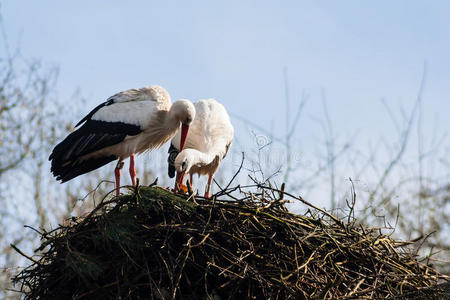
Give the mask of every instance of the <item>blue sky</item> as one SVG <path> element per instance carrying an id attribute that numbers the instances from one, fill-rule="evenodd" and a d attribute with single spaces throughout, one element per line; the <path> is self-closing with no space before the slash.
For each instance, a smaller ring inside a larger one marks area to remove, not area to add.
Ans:
<path id="1" fill-rule="evenodd" d="M 384 98 L 395 109 L 412 106 L 419 88 L 424 62 L 427 61 L 427 75 L 424 96 L 424 121 L 426 134 L 431 134 L 434 120 L 439 120 L 439 127 L 444 131 L 449 131 L 450 90 L 450 1 L 173 1 L 81 1 L 1 1 L 1 13 L 11 49 L 19 45 L 25 57 L 41 58 L 47 64 L 60 66 L 58 94 L 63 101 L 68 101 L 75 89 L 79 87 L 91 108 L 111 95 L 124 89 L 160 84 L 171 93 L 173 100 L 180 98 L 196 99 L 214 97 L 223 103 L 231 113 L 241 115 L 265 128 L 281 132 L 284 128 L 284 88 L 283 69 L 287 69 L 291 102 L 294 107 L 304 91 L 310 96 L 304 117 L 299 124 L 295 138 L 302 141 L 304 152 L 313 151 L 320 129 L 311 119 L 322 114 L 321 91 L 325 91 L 332 120 L 339 136 L 348 137 L 357 129 L 368 140 L 375 140 L 380 136 L 389 136 L 395 134 L 380 100 Z"/>
<path id="2" fill-rule="evenodd" d="M 313 98 L 324 88 L 337 115 L 346 114 L 349 109 L 364 112 L 368 102 L 377 102 L 381 97 L 410 99 L 417 92 L 424 60 L 428 61 L 427 101 L 449 107 L 450 23 L 448 16 L 450 4 L 444 1 L 379 1 L 372 5 L 358 1 L 227 1 L 222 3 L 207 1 L 134 1 L 133 5 L 119 1 L 91 1 L 85 3 L 53 1 L 2 1 L 2 15 L 11 46 L 20 41 L 21 48 L 26 57 L 37 57 L 61 67 L 59 91 L 63 97 L 79 86 L 94 104 L 120 90 L 157 83 L 166 87 L 175 98 L 184 97 L 192 99 L 215 96 L 228 104 L 229 110 L 237 112 L 249 109 L 270 118 L 274 101 L 283 99 L 283 68 L 287 67 L 294 100 L 305 88 Z"/>

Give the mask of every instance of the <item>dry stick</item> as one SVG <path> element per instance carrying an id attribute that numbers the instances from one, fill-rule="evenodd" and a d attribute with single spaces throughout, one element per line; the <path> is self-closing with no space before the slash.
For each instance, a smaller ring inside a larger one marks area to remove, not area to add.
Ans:
<path id="1" fill-rule="evenodd" d="M 335 146 L 334 148 L 335 137 L 333 132 L 333 128 L 331 124 L 331 120 L 329 116 L 325 93 L 322 88 L 322 101 L 323 109 L 325 117 L 325 125 L 323 125 L 325 134 L 325 142 L 327 153 L 327 159 L 329 171 L 331 189 L 330 191 L 331 209 L 335 209 L 336 205 L 335 200 L 336 196 L 335 188 L 336 190 L 335 177 L 335 160 L 330 159 L 334 156 L 334 152 Z"/>
<path id="2" fill-rule="evenodd" d="M 191 242 L 193 238 L 191 237 L 190 237 L 186 245 L 188 248 L 181 267 L 178 275 L 176 284 L 175 285 L 172 297 L 174 299 L 176 299 L 177 290 L 178 290 L 179 283 L 181 279 L 184 268 L 185 265 L 191 251 Z"/>
<path id="3" fill-rule="evenodd" d="M 286 101 L 286 145 L 285 143 L 287 160 L 286 163 L 286 171 L 284 175 L 283 182 L 287 182 L 287 181 L 292 170 L 291 161 L 291 155 L 292 157 L 291 148 L 291 140 L 301 116 L 304 107 L 306 103 L 307 98 L 304 93 L 303 93 L 294 121 L 290 124 L 289 114 L 290 110 L 289 105 L 289 97 L 288 84 L 287 75 L 285 75 L 285 87 L 286 95 L 285 93 Z M 291 126 L 291 128 L 288 127 Z"/>
<path id="4" fill-rule="evenodd" d="M 382 186 L 393 169 L 400 161 L 406 149 L 407 143 L 409 139 L 410 133 L 412 128 L 412 124 L 414 120 L 422 98 L 423 91 L 425 83 L 426 73 L 426 67 L 425 65 L 423 71 L 418 93 L 416 101 L 408 121 L 407 124 L 406 129 L 402 135 L 401 145 L 399 150 L 396 155 L 391 161 L 388 166 L 384 171 L 378 183 L 374 189 L 369 196 L 370 201 L 373 202 L 374 198 Z M 372 213 L 374 210 L 372 207 Z"/>
<path id="5" fill-rule="evenodd" d="M 424 154 L 423 147 L 423 143 L 422 120 L 422 109 L 423 111 L 422 102 L 422 97 L 419 97 L 418 102 L 418 107 L 419 105 L 418 112 L 417 130 L 418 148 L 418 159 L 419 191 L 418 195 L 419 199 L 418 216 L 418 222 L 419 228 L 423 229 L 423 202 L 424 194 L 423 196 L 424 186 L 423 180 L 424 175 L 423 168 L 423 158 L 424 160 L 423 152 Z M 426 68 L 426 64 L 424 64 L 424 69 Z M 423 232 L 421 229 L 421 233 Z"/>
<path id="6" fill-rule="evenodd" d="M 426 235 L 422 240 L 417 248 L 413 254 L 416 256 L 418 255 L 418 252 L 419 250 L 428 238 L 432 235 L 438 231 L 435 230 L 431 232 Z"/>
<path id="7" fill-rule="evenodd" d="M 107 288 L 112 286 L 120 284 L 119 283 L 119 281 L 115 281 L 115 282 L 110 283 L 100 287 L 94 290 L 89 291 L 82 294 L 75 298 L 76 299 L 80 299 L 91 294 L 92 294 L 101 289 Z"/>
<path id="8" fill-rule="evenodd" d="M 227 190 L 231 184 L 240 172 L 242 168 L 245 157 L 245 155 L 243 151 L 242 154 L 242 158 L 241 163 L 237 171 L 231 179 L 225 188 L 220 191 L 213 196 L 216 197 L 217 197 L 223 194 L 223 192 Z"/>
<path id="9" fill-rule="evenodd" d="M 342 222 L 342 221 L 337 218 L 325 210 L 318 207 L 312 204 L 305 200 L 300 196 L 297 197 L 287 192 L 283 191 L 284 195 L 290 196 L 291 197 L 319 211 L 326 215 L 332 219 L 339 225 L 344 228 L 345 228 L 345 226 Z M 264 186 L 260 186 L 260 188 L 267 189 L 281 193 L 282 191 L 277 189 L 271 188 Z"/>
<path id="10" fill-rule="evenodd" d="M 43 235 L 43 233 L 33 227 L 28 225 L 24 225 L 24 228 L 28 228 L 34 231 L 40 235 Z"/>
<path id="11" fill-rule="evenodd" d="M 318 176 L 327 169 L 329 165 L 327 161 L 327 164 L 321 166 L 312 174 L 307 178 L 303 180 L 300 183 L 300 185 L 306 185 L 307 183 L 312 181 L 316 179 L 317 177 Z M 334 163 L 338 158 L 350 148 L 349 143 L 345 143 L 342 147 L 335 155 L 330 158 L 330 162 Z M 351 140 L 355 137 L 353 136 L 348 140 Z"/>
<path id="12" fill-rule="evenodd" d="M 283 145 L 286 145 L 284 141 L 281 139 L 273 136 L 271 133 L 255 123 L 252 122 L 245 118 L 233 113 L 230 113 L 231 116 L 237 119 L 238 119 L 244 123 L 250 125 L 255 128 L 264 133 L 265 135 L 270 136 L 276 141 Z"/>
<path id="13" fill-rule="evenodd" d="M 348 203 L 348 201 L 346 201 L 348 206 L 350 210 L 348 214 L 348 218 L 347 222 L 350 223 L 351 218 L 355 219 L 354 214 L 354 209 L 356 201 L 356 193 L 353 180 L 350 177 L 349 180 L 351 183 L 351 194 L 352 192 L 351 198 L 352 196 L 351 204 Z"/>
<path id="14" fill-rule="evenodd" d="M 17 252 L 24 257 L 30 260 L 36 264 L 38 264 L 40 263 L 31 257 L 27 255 L 20 250 L 14 245 L 12 244 L 9 245 Z"/>

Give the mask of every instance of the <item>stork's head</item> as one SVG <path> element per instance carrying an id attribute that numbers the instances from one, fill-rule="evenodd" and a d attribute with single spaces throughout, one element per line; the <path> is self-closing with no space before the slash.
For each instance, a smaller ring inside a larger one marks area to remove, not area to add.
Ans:
<path id="1" fill-rule="evenodd" d="M 195 155 L 196 150 L 192 149 L 186 149 L 182 151 L 177 155 L 174 165 L 177 172 L 185 174 L 185 173 L 189 173 L 192 166 L 194 165 Z"/>
<path id="2" fill-rule="evenodd" d="M 194 119 L 196 113 L 195 108 L 191 101 L 184 99 L 176 101 L 172 106 L 171 111 L 175 117 L 181 124 L 181 130 L 180 151 L 184 150 L 183 149 L 190 125 Z"/>
<path id="3" fill-rule="evenodd" d="M 172 107 L 171 108 L 171 113 L 181 124 L 189 126 L 191 124 L 195 117 L 195 108 L 191 101 L 185 99 L 181 99 L 173 103 Z"/>

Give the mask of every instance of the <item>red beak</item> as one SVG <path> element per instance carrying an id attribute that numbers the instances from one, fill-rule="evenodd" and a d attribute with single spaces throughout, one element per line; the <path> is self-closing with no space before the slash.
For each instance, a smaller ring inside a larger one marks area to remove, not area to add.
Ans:
<path id="1" fill-rule="evenodd" d="M 189 125 L 182 124 L 181 134 L 180 147 L 179 151 L 181 152 L 183 149 L 186 139 L 189 129 Z"/>
<path id="2" fill-rule="evenodd" d="M 177 192 L 178 192 L 179 189 L 178 189 L 181 184 L 182 184 L 184 180 L 185 174 L 184 172 L 177 172 L 175 184 L 174 191 Z"/>
<path id="3" fill-rule="evenodd" d="M 182 124 L 181 132 L 180 147 L 179 151 L 181 152 L 183 150 L 187 136 L 189 129 L 189 125 Z M 175 187 L 174 189 L 176 193 L 178 191 L 178 187 L 183 181 L 185 173 L 183 172 L 177 172 L 177 174 L 175 183 Z"/>
<path id="4" fill-rule="evenodd" d="M 184 180 L 185 174 L 184 172 L 177 172 L 176 180 L 176 184 L 180 185 L 181 184 L 182 184 Z"/>

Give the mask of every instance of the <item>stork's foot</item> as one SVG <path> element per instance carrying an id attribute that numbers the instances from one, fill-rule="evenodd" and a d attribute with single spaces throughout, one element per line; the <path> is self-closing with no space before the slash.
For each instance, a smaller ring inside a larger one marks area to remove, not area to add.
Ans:
<path id="1" fill-rule="evenodd" d="M 211 194 L 209 192 L 205 192 L 204 197 L 205 198 L 211 198 Z"/>

